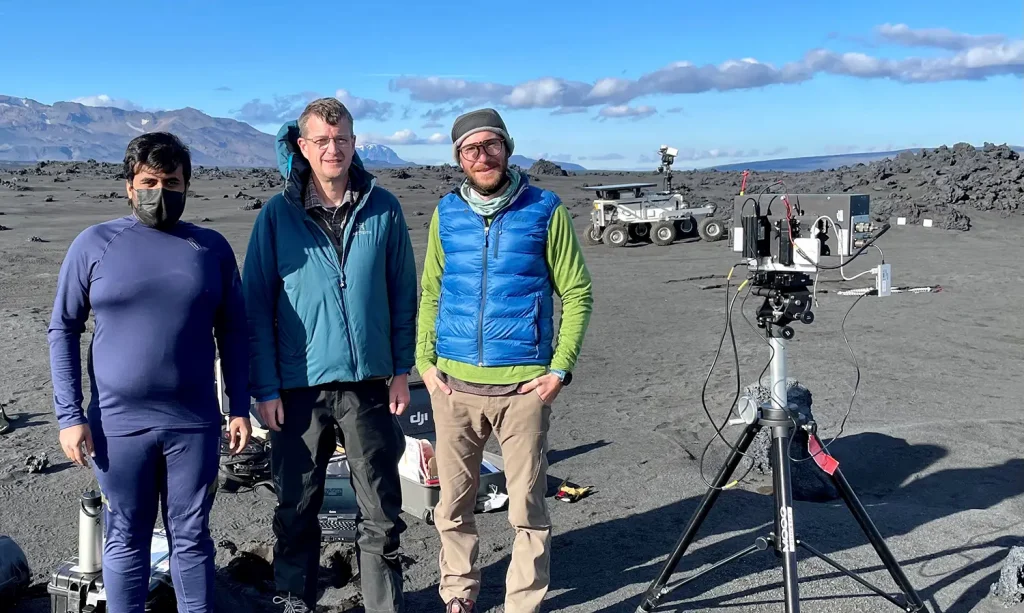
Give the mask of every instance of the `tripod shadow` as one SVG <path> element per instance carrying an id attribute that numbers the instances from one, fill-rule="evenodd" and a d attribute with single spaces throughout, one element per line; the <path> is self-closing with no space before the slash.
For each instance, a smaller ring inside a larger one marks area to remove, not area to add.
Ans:
<path id="1" fill-rule="evenodd" d="M 18 413 L 8 410 L 6 414 L 10 429 L 0 435 L 0 439 L 4 436 L 12 434 L 19 430 L 31 427 L 49 425 L 47 421 L 40 419 L 48 415 L 44 413 Z"/>
<path id="2" fill-rule="evenodd" d="M 559 462 L 569 459 L 578 455 L 581 455 L 608 445 L 611 443 L 602 439 L 597 441 L 579 445 L 575 447 L 567 449 L 552 449 L 547 454 L 549 465 L 553 465 Z"/>
<path id="3" fill-rule="evenodd" d="M 925 470 L 948 455 L 948 450 L 940 446 L 928 444 L 909 445 L 905 440 L 878 433 L 868 432 L 840 438 L 829 444 L 827 451 L 840 462 L 840 468 L 860 498 L 887 496 L 897 490 L 916 474 Z M 822 444 L 828 444 L 827 438 Z"/>
<path id="4" fill-rule="evenodd" d="M 912 445 L 903 440 L 872 432 L 838 440 L 829 450 L 840 460 L 852 458 L 842 469 L 884 539 L 904 535 L 935 520 L 968 509 L 986 509 L 1024 492 L 1024 460 L 1015 459 L 993 467 L 948 469 L 916 479 L 912 477 L 946 455 L 945 449 L 931 445 Z M 635 515 L 623 517 L 560 534 L 553 538 L 550 593 L 544 609 L 553 611 L 580 606 L 611 612 L 634 612 L 641 599 L 638 594 L 656 577 L 703 496 L 703 491 L 698 495 Z M 773 497 L 735 488 L 721 494 L 677 567 L 673 581 L 752 545 L 755 539 L 773 530 Z M 829 504 L 797 502 L 795 512 L 797 536 L 892 595 L 899 592 L 844 503 L 837 501 Z M 965 555 L 967 551 L 995 546 L 1007 547 L 1008 537 L 986 543 L 964 546 L 908 559 L 898 547 L 892 552 L 923 600 L 932 602 L 931 613 L 968 613 L 987 596 L 988 579 L 964 588 L 953 603 L 940 612 L 934 595 L 955 586 L 969 576 L 997 562 L 1005 553 L 975 560 Z M 767 579 L 742 579 L 779 568 L 779 560 L 769 551 L 747 556 L 722 567 L 673 592 L 658 610 L 670 610 L 669 601 L 687 600 L 687 609 L 735 606 L 735 598 L 780 589 L 781 571 Z M 483 568 L 479 611 L 502 604 L 509 556 Z M 800 578 L 802 582 L 826 579 L 851 598 L 868 593 L 863 587 L 821 562 L 826 572 Z M 955 553 L 969 561 L 954 571 L 910 573 L 906 565 L 944 558 Z M 859 568 L 844 563 L 842 551 L 866 546 L 869 568 Z M 737 593 L 692 600 L 738 580 L 757 585 Z M 436 588 L 426 588 L 412 597 L 436 603 Z M 874 595 L 879 610 L 895 606 Z M 917 547 L 930 547 L 931 538 L 922 534 Z M 813 557 L 806 551 L 798 552 L 801 562 Z M 935 582 L 924 586 L 921 578 Z"/>

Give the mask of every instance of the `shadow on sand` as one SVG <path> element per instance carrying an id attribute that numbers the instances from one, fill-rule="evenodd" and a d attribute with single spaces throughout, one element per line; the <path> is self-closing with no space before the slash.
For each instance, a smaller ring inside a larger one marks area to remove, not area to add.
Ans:
<path id="1" fill-rule="evenodd" d="M 936 520 L 968 509 L 987 509 L 1024 492 L 1024 460 L 1014 459 L 997 466 L 943 470 L 917 479 L 913 477 L 947 455 L 946 449 L 931 445 L 912 445 L 901 439 L 869 432 L 837 440 L 830 449 L 838 459 L 853 458 L 841 467 L 930 613 L 965 613 L 987 610 L 984 601 L 999 572 L 991 572 L 973 584 L 959 589 L 955 600 L 943 609 L 936 601 L 936 594 L 1002 561 L 1008 548 L 1019 543 L 1019 537 L 1005 536 L 1014 526 L 1000 526 L 986 533 L 966 535 L 962 542 L 940 551 L 923 536 L 918 547 L 892 544 L 891 540 Z M 612 613 L 634 613 L 641 596 L 610 596 L 622 590 L 641 591 L 656 577 L 704 493 L 642 513 L 592 525 L 553 538 L 551 593 L 545 603 L 546 612 L 574 608 Z M 655 611 L 732 609 L 756 603 L 779 604 L 781 575 L 777 558 L 767 551 L 732 562 L 669 594 Z M 718 499 L 672 579 L 677 580 L 749 546 L 772 529 L 772 497 L 743 490 L 729 490 Z M 898 591 L 842 501 L 824 503 L 796 502 L 797 536 L 894 596 Z M 245 586 L 231 579 L 239 569 L 218 568 L 218 605 L 220 610 L 279 611 L 270 598 L 270 565 L 254 559 L 255 565 L 241 572 L 252 575 Z M 808 603 L 826 600 L 817 594 L 826 591 L 833 602 L 866 595 L 867 590 L 825 564 L 815 561 L 813 572 L 804 562 L 813 558 L 805 551 L 800 552 L 801 601 Z M 482 612 L 502 605 L 509 555 L 482 568 L 482 587 L 477 609 Z M 342 551 L 321 566 L 321 590 L 359 583 L 347 555 Z M 441 610 L 436 583 L 407 595 L 408 611 Z M 37 585 L 14 609 L 20 613 L 42 613 L 50 608 L 44 585 Z M 553 463 L 607 444 L 602 441 L 551 454 Z M 851 564 L 843 551 L 864 546 L 866 565 Z M 881 597 L 870 595 L 873 612 L 900 611 Z M 718 587 L 751 576 L 737 589 L 722 596 L 711 595 Z M 562 480 L 549 474 L 549 497 Z M 328 609 L 363 611 L 353 602 Z M 908 549 L 935 552 L 912 556 L 905 555 Z M 711 543 L 708 536 L 731 535 Z M 769 570 L 768 579 L 754 577 Z M 997 547 L 993 554 L 976 552 Z"/>
<path id="2" fill-rule="evenodd" d="M 949 469 L 918 478 L 913 477 L 946 455 L 946 449 L 931 445 L 912 445 L 903 440 L 872 432 L 839 439 L 830 448 L 837 459 L 851 458 L 842 470 L 911 582 L 932 613 L 969 613 L 984 600 L 997 572 L 966 588 L 950 606 L 940 610 L 934 594 L 1001 560 L 1015 539 L 1004 536 L 981 542 L 989 534 L 973 535 L 966 544 L 916 557 L 906 556 L 908 546 L 896 547 L 890 541 L 932 521 L 969 509 L 986 509 L 1024 492 L 1024 459 L 985 468 Z M 585 606 L 626 588 L 643 590 L 656 577 L 704 493 L 647 512 L 585 527 L 553 538 L 551 591 L 544 610 L 553 611 L 574 607 L 617 613 L 634 613 L 641 597 Z M 772 529 L 772 498 L 743 490 L 731 490 L 720 496 L 673 576 L 674 581 L 745 548 Z M 899 592 L 846 506 L 840 500 L 826 503 L 796 502 L 797 536 L 892 595 Z M 756 595 L 781 589 L 780 561 L 769 551 L 734 561 L 669 594 L 657 610 L 668 612 L 685 601 L 685 611 L 735 607 L 741 598 L 782 604 L 774 594 Z M 829 599 L 860 597 L 870 592 L 820 561 L 814 564 L 823 571 L 810 573 L 802 563 L 813 556 L 800 550 L 801 587 L 814 580 L 814 592 L 821 592 L 821 582 L 828 582 Z M 477 609 L 483 611 L 502 605 L 509 555 L 482 569 L 482 587 Z M 724 596 L 700 596 L 726 583 L 765 571 L 776 571 L 767 584 L 754 578 L 752 587 Z M 439 609 L 436 584 L 409 595 L 409 602 L 420 610 Z M 912 574 L 906 567 L 949 556 L 963 559 L 954 571 L 929 570 L 929 564 Z M 864 546 L 871 561 L 864 567 L 844 563 L 843 551 Z M 971 551 L 995 547 L 1005 550 L 978 560 Z M 877 611 L 900 610 L 877 595 Z M 727 533 L 732 535 L 708 545 L 706 537 Z M 810 588 L 803 588 L 801 601 L 814 601 Z M 922 550 L 933 549 L 924 537 Z M 989 533 L 1005 532 L 1007 525 Z"/>

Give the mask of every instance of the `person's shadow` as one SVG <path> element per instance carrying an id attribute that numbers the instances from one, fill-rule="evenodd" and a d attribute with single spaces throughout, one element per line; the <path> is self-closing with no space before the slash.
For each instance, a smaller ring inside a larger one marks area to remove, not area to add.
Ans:
<path id="1" fill-rule="evenodd" d="M 895 547 L 887 541 L 942 517 L 968 509 L 987 509 L 1024 491 L 1024 460 L 1013 459 L 999 466 L 945 470 L 916 479 L 911 478 L 947 454 L 945 449 L 931 445 L 912 445 L 903 440 L 872 432 L 837 440 L 829 450 L 840 460 L 851 458 L 840 467 L 917 592 L 932 613 L 968 613 L 984 599 L 995 574 L 968 588 L 947 608 L 940 611 L 933 594 L 996 562 L 992 557 L 970 563 L 951 573 L 910 575 L 905 566 L 977 549 L 1010 546 L 1009 536 L 952 548 L 946 551 L 914 556 L 910 547 Z M 658 575 L 704 493 L 642 513 L 570 531 L 553 538 L 550 591 L 543 608 L 549 612 L 577 606 L 585 610 L 633 613 L 640 603 L 642 591 Z M 773 497 L 739 489 L 723 492 L 669 581 L 674 582 L 747 547 L 773 530 Z M 844 503 L 835 500 L 828 503 L 799 502 L 795 503 L 796 536 L 899 599 L 899 591 Z M 673 602 L 690 610 L 737 606 L 739 598 L 781 603 L 781 561 L 770 551 L 751 554 L 717 569 L 666 596 L 657 610 L 671 611 Z M 799 548 L 802 600 L 821 598 L 807 595 L 826 591 L 838 598 L 867 594 L 867 590 L 831 567 L 817 561 L 813 563 L 818 572 L 810 573 L 803 561 L 813 557 L 805 550 Z M 482 569 L 482 587 L 476 610 L 485 611 L 501 606 L 510 554 Z M 409 595 L 409 601 L 429 607 L 439 603 L 436 584 Z M 867 568 L 844 563 L 843 550 L 866 547 Z M 879 596 L 868 596 L 877 599 L 877 610 L 900 610 Z M 743 585 L 739 593 L 724 589 L 726 583 Z M 938 579 L 931 585 L 921 584 L 921 576 Z M 765 580 L 755 576 L 765 571 L 775 571 Z M 813 589 L 803 586 L 810 581 L 817 583 Z"/>

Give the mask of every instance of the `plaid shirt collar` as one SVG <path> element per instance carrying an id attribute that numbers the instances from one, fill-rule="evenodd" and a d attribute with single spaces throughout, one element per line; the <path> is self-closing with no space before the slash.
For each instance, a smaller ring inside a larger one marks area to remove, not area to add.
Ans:
<path id="1" fill-rule="evenodd" d="M 317 191 L 312 175 L 307 183 L 304 199 L 304 205 L 306 210 L 314 209 L 318 207 L 332 209 L 336 207 L 324 205 Z M 358 195 L 353 191 L 351 177 L 349 183 L 342 200 L 339 206 L 346 206 L 352 204 L 356 199 Z"/>

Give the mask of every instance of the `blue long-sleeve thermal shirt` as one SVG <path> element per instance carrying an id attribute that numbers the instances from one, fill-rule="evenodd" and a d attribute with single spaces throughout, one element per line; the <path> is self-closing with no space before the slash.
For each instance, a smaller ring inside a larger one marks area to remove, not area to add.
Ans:
<path id="1" fill-rule="evenodd" d="M 220 233 L 182 221 L 166 232 L 148 227 L 131 215 L 88 227 L 73 241 L 61 267 L 48 335 L 55 411 L 61 429 L 100 418 L 105 435 L 124 435 L 150 429 L 216 426 L 222 421 L 214 376 L 215 359 L 219 351 L 230 416 L 249 416 L 248 363 L 248 332 L 240 280 L 234 252 Z M 96 322 L 87 360 L 91 394 L 88 407 L 83 407 L 81 340 L 91 311 Z"/>

